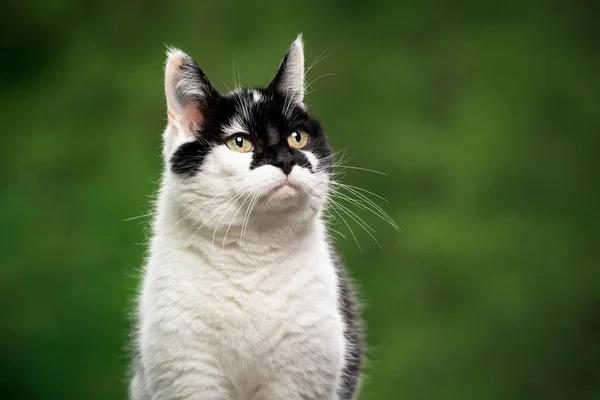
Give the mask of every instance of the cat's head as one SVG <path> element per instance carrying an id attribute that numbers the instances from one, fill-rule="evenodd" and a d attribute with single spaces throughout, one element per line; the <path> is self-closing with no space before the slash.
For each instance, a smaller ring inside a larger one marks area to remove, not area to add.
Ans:
<path id="1" fill-rule="evenodd" d="M 289 223 L 301 222 L 313 218 L 323 208 L 329 189 L 333 162 L 330 148 L 321 124 L 310 114 L 304 102 L 305 82 L 303 43 L 299 36 L 292 44 L 270 84 L 265 88 L 240 89 L 227 94 L 218 93 L 192 58 L 178 50 L 169 50 L 165 71 L 165 85 L 169 123 L 164 133 L 164 150 L 167 189 L 186 215 L 212 228 L 242 225 L 249 215 Z"/>

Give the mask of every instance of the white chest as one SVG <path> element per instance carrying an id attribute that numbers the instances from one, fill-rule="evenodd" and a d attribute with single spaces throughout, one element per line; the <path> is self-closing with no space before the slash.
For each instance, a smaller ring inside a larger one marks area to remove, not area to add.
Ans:
<path id="1" fill-rule="evenodd" d="M 184 347 L 218 354 L 222 363 L 236 369 L 241 365 L 240 360 L 253 364 L 267 362 L 273 357 L 294 359 L 301 353 L 321 352 L 339 348 L 339 337 L 343 336 L 343 324 L 338 311 L 338 293 L 335 270 L 325 245 L 312 247 L 310 251 L 292 255 L 275 263 L 267 263 L 259 268 L 245 268 L 233 265 L 212 266 L 205 258 L 189 251 L 169 252 L 151 257 L 147 270 L 144 309 L 146 320 L 158 321 L 152 326 L 176 332 L 189 342 Z"/>
<path id="2" fill-rule="evenodd" d="M 179 242 L 155 237 L 145 273 L 140 306 L 140 321 L 139 344 L 149 393 L 156 393 L 163 388 L 184 398 L 190 393 L 203 393 L 209 388 L 217 390 L 219 398 L 260 400 L 275 398 L 290 398 L 291 394 L 310 389 L 317 398 L 330 399 L 340 381 L 348 345 L 344 335 L 345 326 L 339 307 L 340 294 L 336 268 L 326 243 L 318 231 L 314 241 L 301 243 L 294 251 L 279 253 L 272 251 L 250 254 L 252 266 L 233 248 L 221 258 L 181 246 Z M 273 393 L 284 393 L 274 397 Z"/>

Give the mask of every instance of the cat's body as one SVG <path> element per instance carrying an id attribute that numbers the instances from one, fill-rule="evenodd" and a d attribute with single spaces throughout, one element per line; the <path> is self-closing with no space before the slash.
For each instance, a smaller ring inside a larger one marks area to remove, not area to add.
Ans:
<path id="1" fill-rule="evenodd" d="M 286 56 L 275 79 L 267 89 L 242 90 L 225 96 L 217 94 L 191 59 L 181 52 L 171 51 L 166 69 L 166 88 L 170 122 L 164 134 L 165 171 L 157 205 L 150 250 L 139 301 L 136 368 L 130 388 L 131 400 L 345 400 L 354 399 L 359 382 L 362 353 L 359 321 L 352 291 L 330 242 L 322 216 L 330 183 L 332 156 L 320 124 L 310 116 L 302 103 L 304 77 L 302 43 L 297 39 Z"/>

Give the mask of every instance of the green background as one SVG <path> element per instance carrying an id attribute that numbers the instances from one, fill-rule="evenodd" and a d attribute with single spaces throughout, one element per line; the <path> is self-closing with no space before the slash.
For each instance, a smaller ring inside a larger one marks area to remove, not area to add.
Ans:
<path id="1" fill-rule="evenodd" d="M 599 236 L 600 66 L 598 8 L 592 1 L 544 2 L 426 1 L 279 1 L 217 2 L 115 1 L 92 2 L 58 1 L 3 2 L 0 12 L 2 124 L 0 206 L 0 397 L 4 399 L 124 399 L 130 312 L 144 255 L 148 218 L 124 221 L 147 212 L 160 175 L 160 134 L 166 122 L 162 78 L 165 44 L 176 45 L 191 54 L 219 90 L 232 83 L 233 61 L 244 85 L 265 85 L 272 77 L 284 52 L 299 32 L 304 32 L 308 65 L 322 53 L 330 55 L 309 72 L 308 81 L 329 73 L 314 84 L 307 103 L 323 121 L 336 149 L 346 149 L 351 165 L 388 172 L 388 176 L 348 169 L 342 181 L 376 192 L 390 201 L 381 204 L 403 229 L 399 234 L 373 215 L 359 213 L 374 229 L 383 249 L 353 223 L 361 253 L 342 222 L 333 227 L 350 239 L 336 242 L 362 294 L 371 358 L 360 400 L 600 399 L 600 273 Z"/>

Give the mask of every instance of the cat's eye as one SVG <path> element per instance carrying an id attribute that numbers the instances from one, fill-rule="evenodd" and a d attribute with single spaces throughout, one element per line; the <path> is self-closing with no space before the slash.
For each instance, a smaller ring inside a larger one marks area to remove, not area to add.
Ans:
<path id="1" fill-rule="evenodd" d="M 305 131 L 299 130 L 297 130 L 290 134 L 287 139 L 288 143 L 292 148 L 301 149 L 307 146 L 309 141 L 309 138 Z"/>
<path id="2" fill-rule="evenodd" d="M 226 143 L 229 149 L 236 152 L 245 153 L 251 151 L 253 147 L 252 143 L 248 139 L 241 135 L 235 135 L 229 139 Z"/>

